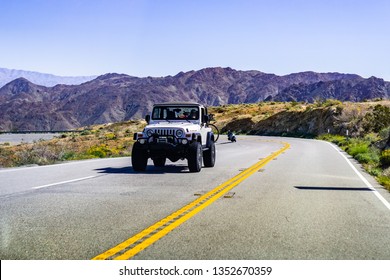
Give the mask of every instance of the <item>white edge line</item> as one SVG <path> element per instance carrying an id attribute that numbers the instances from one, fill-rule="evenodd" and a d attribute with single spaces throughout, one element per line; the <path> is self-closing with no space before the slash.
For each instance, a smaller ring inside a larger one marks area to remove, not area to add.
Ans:
<path id="1" fill-rule="evenodd" d="M 96 177 L 97 177 L 95 174 L 94 176 L 90 176 L 76 179 L 64 181 L 50 184 L 34 187 L 31 188 L 34 189 L 40 189 L 49 187 L 63 184 L 75 182 L 84 180 L 89 179 Z"/>
<path id="2" fill-rule="evenodd" d="M 0 173 L 13 172 L 28 170 L 32 170 L 38 168 L 42 169 L 45 168 L 49 168 L 62 167 L 65 165 L 72 165 L 97 161 L 105 161 L 105 160 L 109 161 L 110 160 L 121 159 L 130 158 L 128 157 L 117 157 L 113 158 L 97 158 L 93 159 L 77 160 L 68 161 L 64 162 L 60 162 L 55 164 L 36 166 L 28 166 L 14 167 L 10 167 L 0 168 Z"/>
<path id="3" fill-rule="evenodd" d="M 333 147 L 347 162 L 350 166 L 355 172 L 358 176 L 365 184 L 377 197 L 390 211 L 390 203 L 373 187 L 367 180 L 355 167 L 345 155 L 336 147 L 332 144 L 328 142 L 324 141 Z"/>

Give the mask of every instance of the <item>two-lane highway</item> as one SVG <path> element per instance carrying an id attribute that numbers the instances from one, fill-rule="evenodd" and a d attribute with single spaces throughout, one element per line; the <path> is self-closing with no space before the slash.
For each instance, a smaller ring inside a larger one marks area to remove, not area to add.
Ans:
<path id="1" fill-rule="evenodd" d="M 146 173 L 134 173 L 130 165 L 130 158 L 79 161 L 50 166 L 7 169 L 0 170 L 0 259 L 71 259 L 114 258 L 122 255 L 136 259 L 390 259 L 390 210 L 388 204 L 390 195 L 365 174 L 362 181 L 355 169 L 360 167 L 349 163 L 341 153 L 329 143 L 312 140 L 270 137 L 238 136 L 238 143 L 229 143 L 223 136 L 217 145 L 217 162 L 215 168 L 203 168 L 200 173 L 189 173 L 185 162 L 169 163 L 163 168 L 154 168 L 150 162 Z M 152 225 L 153 230 L 135 244 L 129 244 Z M 193 202 L 215 190 L 214 194 L 201 203 Z M 141 243 L 135 255 L 125 253 Z M 216 198 L 219 188 L 231 188 Z M 170 222 L 166 220 L 176 215 Z"/>

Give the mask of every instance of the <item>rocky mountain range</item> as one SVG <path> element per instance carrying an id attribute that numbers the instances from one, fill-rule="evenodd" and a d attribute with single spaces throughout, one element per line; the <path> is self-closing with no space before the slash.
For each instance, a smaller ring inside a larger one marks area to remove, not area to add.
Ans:
<path id="1" fill-rule="evenodd" d="M 66 85 L 62 84 L 51 87 L 37 85 L 24 78 L 19 78 L 7 84 L 0 89 L 0 131 L 31 130 L 49 131 L 56 130 L 67 130 L 94 124 L 116 122 L 125 120 L 142 118 L 148 113 L 155 102 L 185 101 L 195 101 L 211 106 L 228 104 L 249 103 L 264 101 L 303 101 L 310 102 L 329 98 L 343 100 L 359 101 L 367 99 L 382 98 L 386 99 L 390 97 L 390 83 L 378 78 L 373 77 L 366 79 L 354 74 L 304 72 L 281 76 L 255 71 L 239 71 L 229 68 L 216 67 L 203 69 L 198 71 L 181 72 L 174 76 L 141 78 L 120 74 L 106 74 L 79 85 Z"/>
<path id="2" fill-rule="evenodd" d="M 10 82 L 18 78 L 24 78 L 36 84 L 51 87 L 49 86 L 54 86 L 58 84 L 77 85 L 91 80 L 96 78 L 98 76 L 58 76 L 50 74 L 41 73 L 37 72 L 20 70 L 16 70 L 4 68 L 0 68 L 0 87 L 1 87 Z"/>

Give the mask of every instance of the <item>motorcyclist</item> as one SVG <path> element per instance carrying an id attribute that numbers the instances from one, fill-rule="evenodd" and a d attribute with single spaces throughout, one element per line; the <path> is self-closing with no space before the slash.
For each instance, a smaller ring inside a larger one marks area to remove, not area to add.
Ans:
<path id="1" fill-rule="evenodd" d="M 232 131 L 228 130 L 227 134 L 228 138 L 229 141 L 236 142 L 236 137 Z"/>

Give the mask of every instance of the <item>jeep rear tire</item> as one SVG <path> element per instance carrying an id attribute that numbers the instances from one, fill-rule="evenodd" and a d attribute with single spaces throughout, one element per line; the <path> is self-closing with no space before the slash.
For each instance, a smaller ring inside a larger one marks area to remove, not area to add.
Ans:
<path id="1" fill-rule="evenodd" d="M 205 167 L 214 167 L 215 163 L 216 154 L 215 147 L 215 143 L 216 142 L 212 141 L 211 142 L 209 149 L 203 152 L 203 156 L 204 164 Z"/>
<path id="2" fill-rule="evenodd" d="M 132 150 L 132 154 L 131 158 L 133 170 L 136 171 L 145 171 L 147 166 L 148 157 L 147 152 L 146 150 L 140 148 L 141 143 L 140 145 L 137 141 L 136 143 L 134 143 Z"/>
<path id="3" fill-rule="evenodd" d="M 190 172 L 200 172 L 202 167 L 203 156 L 201 143 L 197 142 L 195 142 L 189 145 L 188 162 L 188 167 Z"/>

